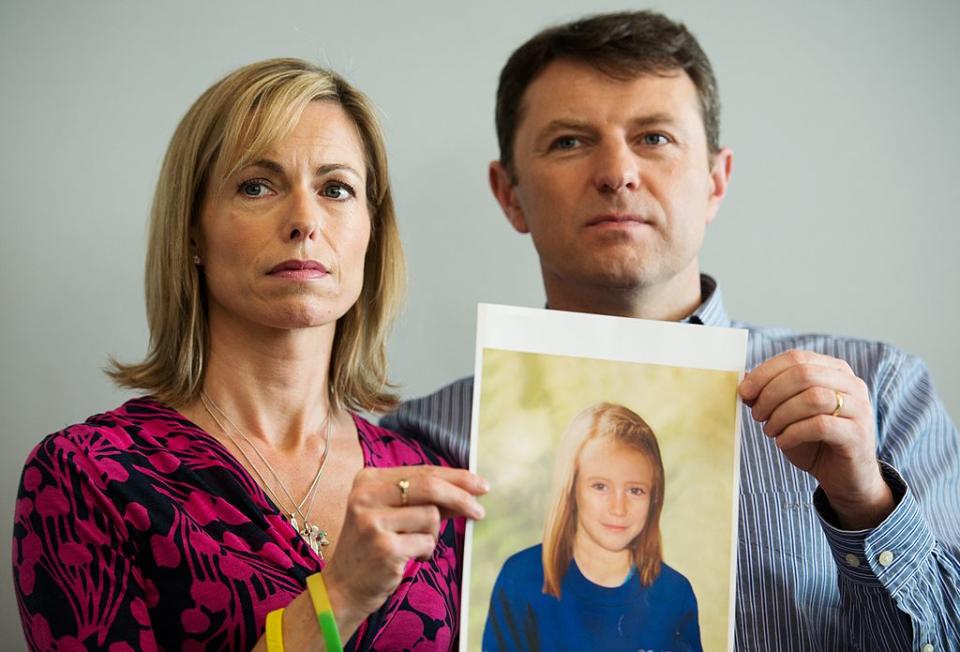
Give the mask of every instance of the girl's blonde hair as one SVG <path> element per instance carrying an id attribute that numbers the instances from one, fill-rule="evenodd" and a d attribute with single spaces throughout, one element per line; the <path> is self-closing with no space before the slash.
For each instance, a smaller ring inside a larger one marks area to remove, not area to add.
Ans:
<path id="1" fill-rule="evenodd" d="M 631 543 L 634 563 L 641 583 L 649 587 L 659 574 L 662 561 L 662 547 L 659 523 L 665 488 L 663 465 L 657 440 L 650 426 L 638 415 L 624 406 L 610 403 L 600 403 L 587 407 L 575 416 L 567 428 L 557 453 L 550 510 L 546 519 L 542 549 L 544 576 L 543 593 L 560 598 L 562 581 L 573 558 L 573 544 L 577 528 L 576 489 L 580 456 L 587 442 L 598 439 L 617 443 L 642 453 L 649 461 L 653 471 L 653 480 L 647 517 L 642 531 Z"/>
<path id="2" fill-rule="evenodd" d="M 205 192 L 258 159 L 293 130 L 309 102 L 322 101 L 337 103 L 354 122 L 364 149 L 367 177 L 366 197 L 371 214 L 371 236 L 365 258 L 363 286 L 358 300 L 337 323 L 330 366 L 329 398 L 336 407 L 380 412 L 398 404 L 386 373 L 386 339 L 404 292 L 404 264 L 390 188 L 382 134 L 369 99 L 336 74 L 301 60 L 285 58 L 262 61 L 238 69 L 213 85 L 193 104 L 176 128 L 163 162 L 152 205 L 145 279 L 146 306 L 150 336 L 149 350 L 144 361 L 126 365 L 112 359 L 107 374 L 120 386 L 146 391 L 169 405 L 182 405 L 197 399 L 202 388 L 208 344 L 207 300 L 202 272 L 192 261 L 191 230 L 197 226 Z"/>

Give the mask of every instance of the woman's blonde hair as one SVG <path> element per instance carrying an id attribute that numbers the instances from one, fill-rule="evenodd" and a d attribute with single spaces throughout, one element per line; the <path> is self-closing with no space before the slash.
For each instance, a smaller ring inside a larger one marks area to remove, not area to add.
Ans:
<path id="1" fill-rule="evenodd" d="M 624 406 L 610 403 L 599 403 L 586 408 L 574 417 L 564 435 L 557 454 L 550 510 L 545 525 L 542 549 L 544 576 L 543 593 L 561 598 L 561 584 L 573 558 L 573 544 L 577 528 L 576 491 L 580 455 L 588 442 L 597 439 L 617 443 L 642 453 L 650 463 L 654 475 L 646 521 L 641 532 L 630 544 L 639 579 L 644 586 L 649 586 L 659 574 L 662 561 L 661 536 L 659 522 L 664 496 L 664 471 L 658 443 L 650 426 L 638 415 Z"/>
<path id="2" fill-rule="evenodd" d="M 146 304 L 150 338 L 149 351 L 144 361 L 128 365 L 112 360 L 107 373 L 118 385 L 145 391 L 174 407 L 197 399 L 202 387 L 209 339 L 204 279 L 200 269 L 192 263 L 191 230 L 196 228 L 205 192 L 261 157 L 295 128 L 305 107 L 312 101 L 336 102 L 353 121 L 364 148 L 367 177 L 366 197 L 371 214 L 371 235 L 365 258 L 363 286 L 358 300 L 337 323 L 330 365 L 329 399 L 336 407 L 380 412 L 396 405 L 397 399 L 387 379 L 385 346 L 389 328 L 401 302 L 404 288 L 404 265 L 389 182 L 383 137 L 369 99 L 336 74 L 301 60 L 284 58 L 261 61 L 236 70 L 209 88 L 191 107 L 177 127 L 164 158 L 152 206 L 145 279 Z"/>

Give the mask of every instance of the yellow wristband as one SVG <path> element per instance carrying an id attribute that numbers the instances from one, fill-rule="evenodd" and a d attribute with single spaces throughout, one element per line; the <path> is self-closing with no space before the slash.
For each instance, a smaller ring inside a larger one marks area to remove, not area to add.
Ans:
<path id="1" fill-rule="evenodd" d="M 282 623 L 284 608 L 280 608 L 268 613 L 266 620 L 266 644 L 268 652 L 284 652 Z"/>
<path id="2" fill-rule="evenodd" d="M 343 652 L 342 644 L 323 578 L 321 573 L 316 573 L 307 577 L 307 585 L 312 602 L 326 647 L 327 652 Z"/>

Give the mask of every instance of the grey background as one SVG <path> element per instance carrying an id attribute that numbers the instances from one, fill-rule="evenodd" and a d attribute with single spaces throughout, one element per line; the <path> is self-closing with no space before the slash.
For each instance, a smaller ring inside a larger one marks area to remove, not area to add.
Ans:
<path id="1" fill-rule="evenodd" d="M 486 163 L 496 155 L 492 116 L 496 77 L 509 52 L 538 28 L 588 12 L 631 7 L 626 3 L 561 1 L 462 3 L 422 1 L 333 3 L 173 2 L 169 3 L 0 1 L 0 414 L 0 522 L 8 523 L 0 543 L 0 613 L 1 649 L 22 647 L 11 578 L 9 525 L 22 461 L 41 436 L 120 403 L 127 395 L 113 388 L 100 370 L 110 354 L 129 361 L 144 355 L 146 340 L 142 280 L 147 210 L 160 161 L 173 128 L 190 103 L 214 81 L 237 66 L 265 57 L 298 56 L 330 65 L 372 96 L 382 113 L 409 269 L 410 299 L 390 345 L 393 372 L 405 395 L 418 395 L 472 371 L 475 304 L 479 301 L 538 306 L 544 299 L 531 243 L 511 230 L 486 188 Z M 960 2 L 936 2 L 662 2 L 652 5 L 689 24 L 714 62 L 724 104 L 722 141 L 736 153 L 731 191 L 709 232 L 702 266 L 719 279 L 733 317 L 890 341 L 925 358 L 951 415 L 960 418 L 960 357 L 954 333 L 960 314 L 957 210 L 960 172 Z"/>

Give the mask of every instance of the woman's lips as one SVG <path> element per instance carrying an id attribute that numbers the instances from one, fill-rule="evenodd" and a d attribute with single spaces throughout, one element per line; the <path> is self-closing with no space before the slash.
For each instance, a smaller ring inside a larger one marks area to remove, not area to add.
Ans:
<path id="1" fill-rule="evenodd" d="M 320 278 L 329 274 L 329 272 L 326 267 L 317 261 L 311 260 L 289 260 L 281 263 L 272 268 L 267 274 L 271 276 L 296 280 L 306 280 Z"/>

